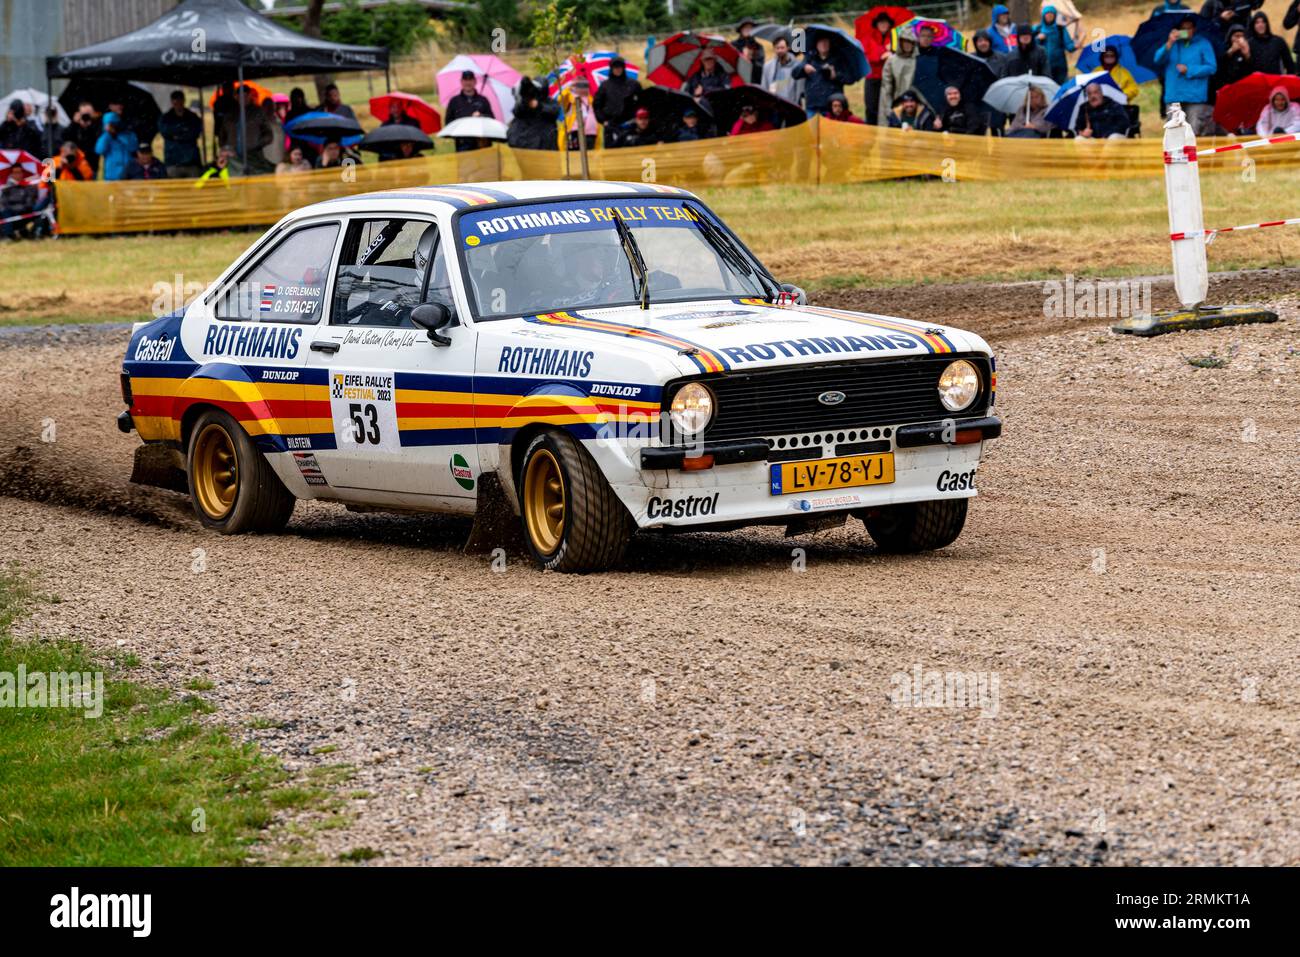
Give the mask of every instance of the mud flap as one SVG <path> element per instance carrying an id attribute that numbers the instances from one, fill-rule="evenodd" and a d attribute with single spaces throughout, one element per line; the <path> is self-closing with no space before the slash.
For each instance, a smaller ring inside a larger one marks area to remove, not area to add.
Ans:
<path id="1" fill-rule="evenodd" d="M 1279 321 L 1277 313 L 1257 306 L 1235 306 L 1213 307 L 1202 306 L 1191 309 L 1131 317 L 1112 326 L 1112 332 L 1147 337 L 1173 332 L 1254 323 L 1267 323 Z"/>
<path id="2" fill-rule="evenodd" d="M 183 494 L 189 494 L 187 476 L 181 465 L 183 460 L 180 452 L 158 443 L 143 444 L 136 449 L 130 482 L 179 492 Z"/>
<path id="3" fill-rule="evenodd" d="M 477 508 L 473 524 L 464 548 L 465 554 L 487 554 L 499 547 L 511 552 L 526 553 L 527 549 L 520 518 L 512 507 L 503 487 L 494 473 L 488 473 L 480 476 Z"/>

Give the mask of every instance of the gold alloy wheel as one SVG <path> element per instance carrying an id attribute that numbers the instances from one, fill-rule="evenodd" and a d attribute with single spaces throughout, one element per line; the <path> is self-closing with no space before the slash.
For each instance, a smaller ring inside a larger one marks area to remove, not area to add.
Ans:
<path id="1" fill-rule="evenodd" d="M 526 525 L 534 545 L 544 555 L 551 555 L 559 548 L 564 528 L 566 500 L 563 477 L 558 461 L 552 453 L 545 449 L 539 449 L 529 461 L 524 480 L 524 509 Z"/>
<path id="2" fill-rule="evenodd" d="M 193 485 L 199 505 L 207 516 L 215 521 L 225 518 L 233 506 L 238 486 L 238 473 L 237 460 L 233 440 L 224 427 L 214 422 L 206 425 L 196 439 L 192 465 L 193 473 Z"/>

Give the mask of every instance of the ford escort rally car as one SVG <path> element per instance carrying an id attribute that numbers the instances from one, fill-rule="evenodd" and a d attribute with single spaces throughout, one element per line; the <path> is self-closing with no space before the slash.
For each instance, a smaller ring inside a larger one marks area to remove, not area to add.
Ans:
<path id="1" fill-rule="evenodd" d="M 777 523 L 796 533 L 859 518 L 882 551 L 907 552 L 944 547 L 962 530 L 985 440 L 999 436 L 994 358 L 982 338 L 959 329 L 809 305 L 800 289 L 777 281 L 733 232 L 692 193 L 672 187 L 632 183 L 525 182 L 410 188 L 331 199 L 293 212 L 274 226 L 184 310 L 135 326 L 123 365 L 121 431 L 139 434 L 134 480 L 186 491 L 202 523 L 222 533 L 276 530 L 286 524 L 297 499 L 333 499 L 354 508 L 454 512 L 477 516 L 474 539 L 518 529 L 543 568 L 587 572 L 617 563 L 635 529 L 704 530 Z"/>

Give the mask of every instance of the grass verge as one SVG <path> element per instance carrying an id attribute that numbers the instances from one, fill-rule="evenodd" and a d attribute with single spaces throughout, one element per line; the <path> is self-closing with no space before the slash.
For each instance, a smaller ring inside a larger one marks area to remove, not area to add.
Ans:
<path id="1" fill-rule="evenodd" d="M 254 844 L 278 811 L 320 806 L 329 792 L 314 784 L 295 786 L 279 766 L 252 745 L 236 742 L 223 730 L 203 725 L 198 719 L 212 707 L 196 695 L 177 696 L 115 676 L 125 663 L 101 661 L 70 641 L 18 641 L 11 632 L 14 619 L 36 599 L 24 577 L 0 570 L 0 682 L 23 667 L 28 676 L 58 672 L 103 672 L 102 716 L 86 717 L 87 709 L 0 706 L 0 866 L 152 866 L 235 865 L 250 862 Z"/>

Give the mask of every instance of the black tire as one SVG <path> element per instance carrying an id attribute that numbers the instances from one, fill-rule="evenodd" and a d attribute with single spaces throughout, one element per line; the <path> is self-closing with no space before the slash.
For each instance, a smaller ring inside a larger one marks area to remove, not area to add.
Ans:
<path id="1" fill-rule="evenodd" d="M 224 534 L 279 531 L 287 524 L 297 499 L 285 488 L 262 452 L 256 449 L 245 431 L 231 415 L 219 409 L 209 409 L 201 414 L 190 431 L 186 460 L 187 482 L 194 510 L 203 524 Z M 202 492 L 205 451 L 208 442 L 221 442 L 219 432 L 228 438 L 234 459 L 232 472 L 233 497 L 222 514 L 217 514 L 215 508 L 205 507 L 204 501 L 212 501 L 212 491 Z"/>
<path id="2" fill-rule="evenodd" d="M 909 503 L 882 507 L 873 514 L 862 518 L 868 532 L 881 551 L 894 554 L 908 554 L 943 548 L 956 540 L 962 531 L 967 514 L 969 498 L 957 498 Z"/>
<path id="3" fill-rule="evenodd" d="M 543 569 L 569 573 L 603 571 L 617 564 L 623 556 L 634 529 L 631 517 L 608 484 L 596 463 L 578 441 L 566 432 L 547 431 L 530 440 L 523 456 L 517 482 L 524 536 L 536 560 Z M 530 497 L 535 491 L 531 483 L 537 481 L 532 465 L 550 467 L 552 463 L 558 465 L 562 487 L 562 526 L 551 542 L 541 540 L 530 525 Z M 548 462 L 534 461 L 540 457 L 549 457 Z"/>

